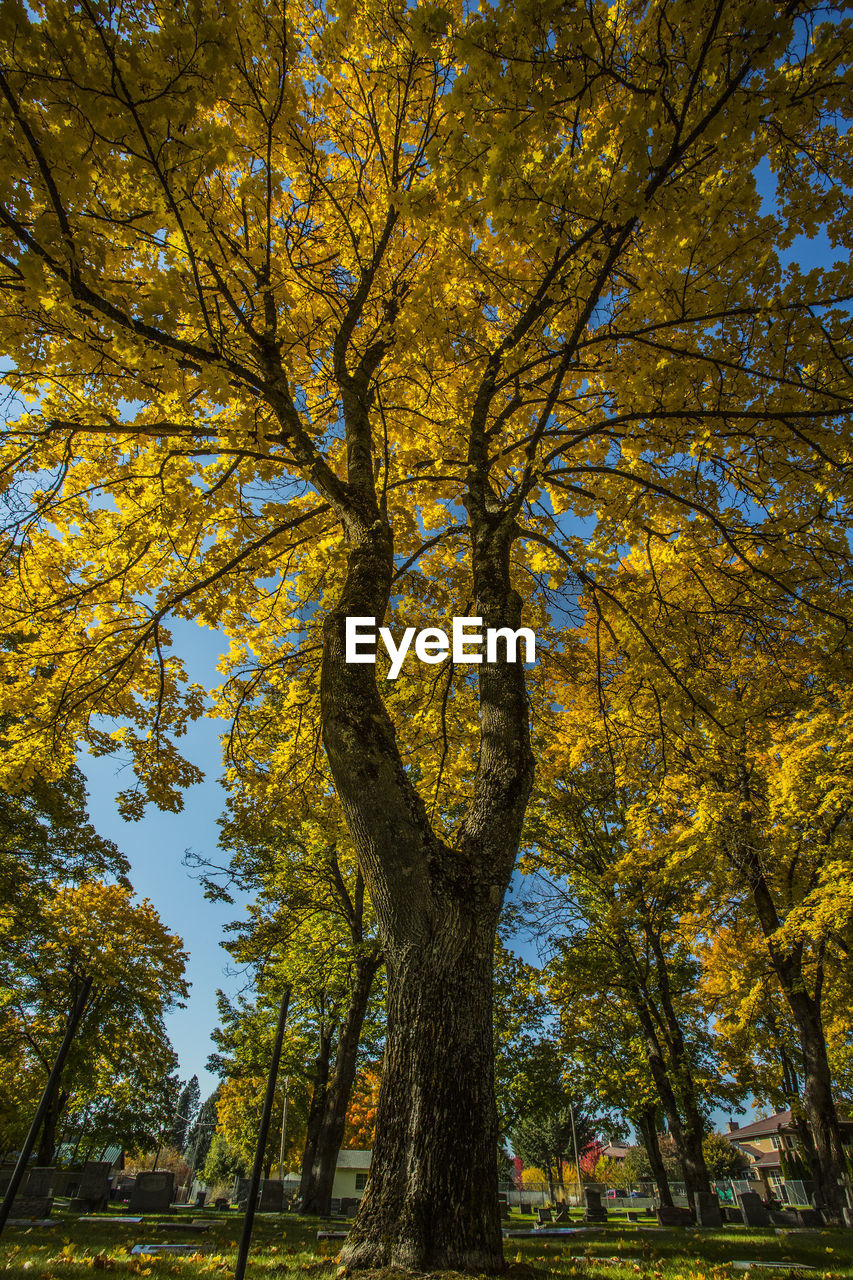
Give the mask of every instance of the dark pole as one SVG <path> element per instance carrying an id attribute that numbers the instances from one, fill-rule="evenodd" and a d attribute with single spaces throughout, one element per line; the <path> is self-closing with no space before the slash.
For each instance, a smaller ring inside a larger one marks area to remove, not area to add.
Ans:
<path id="1" fill-rule="evenodd" d="M 92 977 L 86 977 L 68 1021 L 62 1042 L 11 1178 L 6 1194 L 0 1207 L 0 1236 L 3 1231 L 16 1195 L 26 1169 L 40 1129 L 59 1079 L 76 1032 L 84 1014 L 92 985 Z"/>
<path id="2" fill-rule="evenodd" d="M 234 1274 L 235 1280 L 243 1280 L 247 1262 L 268 1134 L 288 1008 L 292 988 L 288 985 L 284 990 L 281 1001 L 277 1028 L 260 1125 L 254 1163 L 248 1195 L 248 1201 Z"/>

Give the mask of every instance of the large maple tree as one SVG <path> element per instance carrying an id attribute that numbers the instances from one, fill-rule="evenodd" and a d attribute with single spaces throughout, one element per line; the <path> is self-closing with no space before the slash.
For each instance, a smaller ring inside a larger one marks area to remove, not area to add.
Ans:
<path id="1" fill-rule="evenodd" d="M 801 231 L 849 235 L 849 24 L 819 4 L 538 1 L 483 9 L 377 0 L 309 5 L 301 0 L 136 0 L 4 5 L 0 19 L 0 329 L 9 411 L 0 461 L 9 509 L 1 591 L 20 644 L 2 658 L 3 701 L 13 723 L 3 769 L 24 778 L 36 761 L 68 759 L 81 736 L 95 751 L 130 750 L 140 785 L 123 800 L 133 816 L 147 797 L 173 807 L 199 772 L 178 751 L 181 732 L 206 704 L 170 646 L 169 617 L 194 618 L 233 637 L 223 701 L 235 714 L 230 758 L 272 803 L 312 812 L 335 785 L 376 914 L 388 970 L 388 1034 L 371 1180 L 342 1258 L 350 1265 L 501 1267 L 490 1013 L 494 930 L 519 843 L 534 768 L 529 715 L 567 670 L 560 635 L 579 580 L 591 591 L 622 543 L 659 537 L 730 550 L 709 583 L 725 603 L 733 562 L 753 573 L 752 607 L 797 598 L 843 627 L 831 597 L 848 549 L 836 526 L 850 446 L 837 430 L 849 407 L 849 264 L 803 274 L 781 258 Z M 480 617 L 486 627 L 534 626 L 551 652 L 531 670 L 499 658 L 473 667 L 407 662 L 399 679 L 345 660 L 345 618 L 371 616 L 394 627 L 441 625 L 451 615 Z M 756 178 L 775 173 L 776 196 L 763 204 Z"/>

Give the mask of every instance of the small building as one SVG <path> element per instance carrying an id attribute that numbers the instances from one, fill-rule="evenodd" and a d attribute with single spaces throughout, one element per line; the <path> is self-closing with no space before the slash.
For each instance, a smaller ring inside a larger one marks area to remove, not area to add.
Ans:
<path id="1" fill-rule="evenodd" d="M 746 1175 L 764 1197 L 773 1196 L 783 1201 L 790 1199 L 785 1190 L 785 1176 L 782 1165 L 782 1152 L 801 1153 L 792 1112 L 788 1109 L 743 1126 L 732 1120 L 728 1121 L 728 1131 L 722 1135 L 743 1155 Z M 841 1118 L 840 1123 L 842 1141 L 847 1148 L 853 1141 L 853 1120 Z"/>
<path id="2" fill-rule="evenodd" d="M 341 1149 L 338 1154 L 332 1191 L 333 1209 L 335 1200 L 339 1203 L 342 1199 L 361 1199 L 365 1189 L 372 1158 L 372 1150 L 349 1150 Z"/>
<path id="3" fill-rule="evenodd" d="M 601 1157 L 619 1164 L 623 1163 L 631 1147 L 621 1143 L 611 1143 L 603 1147 L 601 1153 Z"/>

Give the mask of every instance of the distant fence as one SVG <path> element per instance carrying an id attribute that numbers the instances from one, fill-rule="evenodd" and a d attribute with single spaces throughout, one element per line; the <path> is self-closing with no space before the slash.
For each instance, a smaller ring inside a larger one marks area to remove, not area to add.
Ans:
<path id="1" fill-rule="evenodd" d="M 554 1199 L 574 1206 L 583 1202 L 583 1195 L 574 1182 L 566 1182 L 562 1187 L 555 1182 L 553 1198 L 548 1183 L 538 1182 L 520 1189 L 511 1181 L 500 1182 L 499 1190 L 506 1195 L 509 1206 L 518 1206 L 523 1202 L 535 1208 L 548 1204 Z M 615 1188 L 601 1188 L 603 1200 L 609 1208 L 643 1208 L 657 1201 L 656 1187 L 650 1182 L 622 1185 Z M 718 1180 L 713 1184 L 722 1203 L 736 1205 L 738 1194 L 756 1190 L 759 1183 L 746 1179 Z M 789 1204 L 806 1206 L 810 1204 L 809 1185 L 799 1180 L 787 1179 L 781 1183 L 781 1197 Z M 674 1205 L 688 1206 L 685 1184 L 671 1179 L 669 1185 Z"/>

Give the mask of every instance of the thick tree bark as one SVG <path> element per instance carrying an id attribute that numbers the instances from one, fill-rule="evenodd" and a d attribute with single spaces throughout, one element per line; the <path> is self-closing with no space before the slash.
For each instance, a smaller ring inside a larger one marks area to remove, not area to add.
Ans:
<path id="1" fill-rule="evenodd" d="M 339 1037 L 332 1078 L 325 1090 L 322 1113 L 313 1146 L 313 1156 L 310 1168 L 303 1164 L 301 1190 L 301 1212 L 327 1216 L 331 1213 L 331 1199 L 337 1158 L 342 1142 L 355 1074 L 361 1032 L 373 982 L 382 961 L 377 952 L 359 957 L 346 1016 Z"/>
<path id="2" fill-rule="evenodd" d="M 656 1184 L 660 1205 L 673 1207 L 673 1200 L 665 1167 L 658 1142 L 657 1127 L 657 1109 L 652 1107 L 644 1107 L 637 1113 L 636 1123 L 648 1156 L 653 1178 Z"/>
<path id="3" fill-rule="evenodd" d="M 501 1229 L 497 1208 L 497 1124 L 493 1080 L 492 999 L 492 930 L 453 914 L 426 944 L 388 953 L 388 1013 L 387 1044 L 379 1102 L 380 1119 L 368 1187 L 341 1260 L 352 1266 L 436 1267 L 488 1271 L 502 1265 Z"/>

